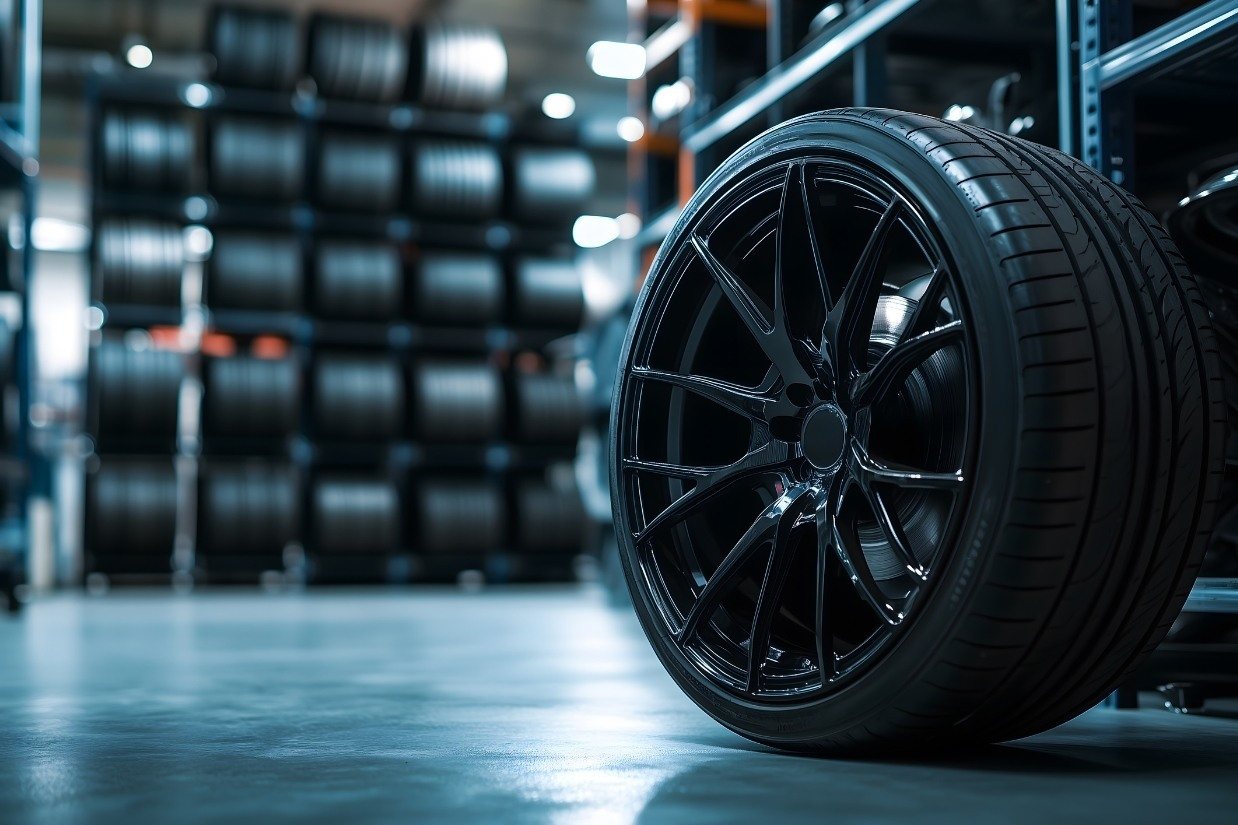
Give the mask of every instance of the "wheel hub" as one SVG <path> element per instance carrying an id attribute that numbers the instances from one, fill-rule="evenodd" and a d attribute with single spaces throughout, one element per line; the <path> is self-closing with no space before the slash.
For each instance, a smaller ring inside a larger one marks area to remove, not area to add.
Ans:
<path id="1" fill-rule="evenodd" d="M 802 446 L 805 457 L 814 468 L 825 471 L 833 471 L 841 465 L 846 447 L 848 432 L 847 420 L 843 412 L 837 405 L 828 402 L 819 405 L 808 412 L 803 425 Z"/>

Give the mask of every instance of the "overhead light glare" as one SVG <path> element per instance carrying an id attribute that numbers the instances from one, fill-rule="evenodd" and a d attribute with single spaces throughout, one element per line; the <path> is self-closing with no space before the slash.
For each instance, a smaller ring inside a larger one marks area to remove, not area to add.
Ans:
<path id="1" fill-rule="evenodd" d="M 685 79 L 680 79 L 673 83 L 661 86 L 655 91 L 651 99 L 650 109 L 653 115 L 659 120 L 666 120 L 680 113 L 690 104 L 692 97 L 691 87 Z"/>
<path id="2" fill-rule="evenodd" d="M 645 127 L 638 117 L 631 116 L 625 116 L 618 121 L 616 128 L 619 137 L 628 142 L 633 143 L 638 141 L 645 135 Z"/>
<path id="3" fill-rule="evenodd" d="M 576 110 L 576 101 L 570 94 L 555 92 L 546 95 L 542 102 L 542 111 L 548 117 L 554 119 L 565 119 L 571 116 Z"/>
<path id="4" fill-rule="evenodd" d="M 141 43 L 137 43 L 130 46 L 126 52 L 126 60 L 133 68 L 143 69 L 149 67 L 153 61 L 153 51 L 146 45 Z"/>
<path id="5" fill-rule="evenodd" d="M 620 237 L 620 222 L 614 218 L 594 215 L 583 215 L 577 218 L 573 226 L 573 241 L 582 248 L 597 248 L 605 245 Z"/>
<path id="6" fill-rule="evenodd" d="M 644 47 L 639 44 L 610 41 L 598 41 L 589 47 L 586 57 L 588 64 L 593 71 L 600 76 L 628 80 L 633 80 L 643 76 L 646 65 L 646 55 Z"/>

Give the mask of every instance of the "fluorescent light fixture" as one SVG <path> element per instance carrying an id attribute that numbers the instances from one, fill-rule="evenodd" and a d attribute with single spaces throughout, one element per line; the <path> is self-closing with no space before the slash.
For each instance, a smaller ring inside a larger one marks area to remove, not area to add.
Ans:
<path id="1" fill-rule="evenodd" d="M 625 116 L 618 121 L 616 128 L 617 133 L 623 140 L 631 143 L 638 141 L 644 136 L 645 128 L 639 118 L 632 116 Z"/>
<path id="2" fill-rule="evenodd" d="M 153 52 L 147 45 L 140 43 L 135 43 L 128 48 L 126 52 L 126 59 L 129 64 L 136 68 L 143 69 L 149 67 L 153 61 Z"/>
<path id="3" fill-rule="evenodd" d="M 620 236 L 619 222 L 615 218 L 593 215 L 583 215 L 577 218 L 573 226 L 573 241 L 582 248 L 595 248 L 603 246 L 613 241 Z"/>
<path id="4" fill-rule="evenodd" d="M 546 95 L 542 102 L 542 111 L 548 117 L 554 119 L 566 119 L 574 113 L 576 108 L 576 101 L 570 94 L 555 92 Z"/>
<path id="5" fill-rule="evenodd" d="M 600 76 L 620 79 L 633 80 L 642 76 L 646 66 L 646 50 L 639 44 L 610 41 L 596 41 L 587 51 L 587 61 L 592 70 Z"/>

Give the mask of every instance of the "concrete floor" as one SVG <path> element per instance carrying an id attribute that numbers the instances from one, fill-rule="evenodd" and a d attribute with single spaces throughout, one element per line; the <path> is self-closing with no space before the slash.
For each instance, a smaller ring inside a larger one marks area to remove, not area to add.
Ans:
<path id="1" fill-rule="evenodd" d="M 25 617 L 0 622 L 0 822 L 237 822 L 286 820 L 417 822 L 776 822 L 782 819 L 840 822 L 889 820 L 908 822 L 1238 822 L 1238 720 L 1176 717 L 1162 710 L 1094 711 L 1058 730 L 1019 743 L 936 760 L 883 762 L 813 759 L 774 754 L 723 730 L 684 699 L 658 666 L 630 616 L 607 608 L 599 594 L 585 589 L 546 589 L 469 594 L 453 591 L 318 592 L 304 595 L 145 593 L 51 599 L 31 605 Z"/>

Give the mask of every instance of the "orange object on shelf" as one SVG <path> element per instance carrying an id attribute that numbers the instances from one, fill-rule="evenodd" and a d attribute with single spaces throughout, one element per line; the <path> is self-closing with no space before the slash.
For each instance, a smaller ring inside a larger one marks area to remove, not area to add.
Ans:
<path id="1" fill-rule="evenodd" d="M 219 333 L 205 332 L 202 336 L 200 346 L 202 354 L 214 357 L 227 357 L 235 355 L 237 349 L 235 337 Z"/>
<path id="2" fill-rule="evenodd" d="M 287 357 L 290 349 L 288 341 L 284 338 L 272 335 L 262 335 L 254 339 L 251 344 L 250 351 L 253 356 L 257 358 L 278 360 Z"/>
<path id="3" fill-rule="evenodd" d="M 181 348 L 181 328 L 178 326 L 153 326 L 148 331 L 152 342 L 156 348 L 179 351 Z"/>
<path id="4" fill-rule="evenodd" d="M 740 0 L 683 0 L 682 5 L 684 11 L 690 18 L 697 21 L 704 20 L 738 27 L 753 28 L 763 28 L 768 24 L 769 10 L 767 4 Z"/>

